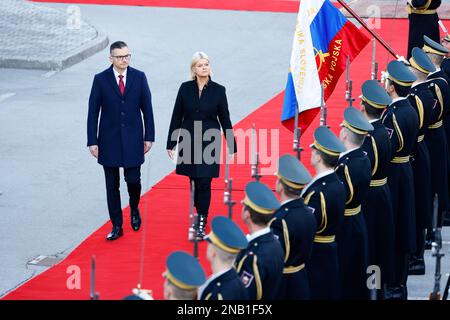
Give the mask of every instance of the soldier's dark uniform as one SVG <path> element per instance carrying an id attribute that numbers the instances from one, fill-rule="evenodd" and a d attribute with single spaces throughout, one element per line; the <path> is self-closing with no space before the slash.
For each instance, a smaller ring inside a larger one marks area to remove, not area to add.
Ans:
<path id="1" fill-rule="evenodd" d="M 388 173 L 388 183 L 391 193 L 394 214 L 395 234 L 395 242 L 396 246 L 395 251 L 395 273 L 394 286 L 398 288 L 402 291 L 401 298 L 406 300 L 407 294 L 406 284 L 408 272 L 409 255 L 416 251 L 415 226 L 414 181 L 410 158 L 417 140 L 419 127 L 419 120 L 415 111 L 406 97 L 401 97 L 394 100 L 388 107 L 382 118 L 383 123 L 390 134 L 390 139 L 393 152 L 393 156 Z M 388 79 L 397 85 L 406 90 L 411 87 L 412 83 L 416 80 L 416 76 L 401 62 L 397 61 L 393 61 L 388 64 Z"/>
<path id="2" fill-rule="evenodd" d="M 302 193 L 305 203 L 315 209 L 314 213 L 317 223 L 317 230 L 314 241 L 311 258 L 306 268 L 308 273 L 310 288 L 311 299 L 316 300 L 320 300 L 341 299 L 340 289 L 341 279 L 339 270 L 337 246 L 335 239 L 337 231 L 341 226 L 344 215 L 345 205 L 345 189 L 334 170 L 331 168 L 329 170 L 317 175 L 305 188 Z M 345 150 L 345 148 L 336 136 L 327 127 L 320 127 L 315 130 L 314 135 L 315 142 L 310 146 L 332 157 L 338 158 L 339 154 Z"/>
<path id="3" fill-rule="evenodd" d="M 439 18 L 435 10 L 441 5 L 441 0 L 412 0 L 410 4 L 407 5 L 407 9 L 409 21 L 408 55 L 407 57 L 409 60 L 413 48 L 416 47 L 422 48 L 423 44 L 423 35 L 426 35 L 439 43 L 440 37 L 439 26 L 438 22 Z"/>
<path id="4" fill-rule="evenodd" d="M 248 295 L 247 291 L 244 287 L 235 269 L 231 268 L 226 272 L 215 278 L 210 282 L 208 282 L 208 285 L 202 293 L 199 300 L 248 300 Z"/>
<path id="5" fill-rule="evenodd" d="M 236 260 L 236 269 L 242 282 L 248 291 L 249 300 L 272 300 L 281 298 L 281 290 L 283 279 L 284 257 L 284 253 L 280 243 L 268 226 L 266 230 L 261 231 L 257 234 L 250 235 L 250 240 L 247 248 L 241 251 Z M 243 202 L 244 205 L 249 207 L 260 214 L 272 215 L 280 206 L 276 198 L 268 187 L 257 181 L 248 183 L 245 189 L 246 197 Z"/>
<path id="6" fill-rule="evenodd" d="M 313 213 L 314 209 L 304 204 L 303 198 L 294 198 L 285 203 L 275 212 L 273 220 L 271 222 L 271 227 L 274 233 L 278 237 L 284 252 L 284 261 L 282 298 L 289 300 L 305 300 L 310 298 L 309 282 L 306 268 L 305 267 L 308 263 L 311 255 L 314 237 L 316 232 L 316 220 Z M 306 168 L 294 157 L 290 155 L 285 155 L 280 158 L 278 168 L 277 176 L 279 181 L 291 188 L 300 191 L 312 179 Z"/>
<path id="7" fill-rule="evenodd" d="M 342 280 L 342 299 L 362 299 L 366 300 L 369 298 L 367 285 L 368 241 L 367 229 L 363 214 L 361 212 L 361 205 L 367 194 L 371 179 L 371 163 L 362 149 L 359 147 L 347 151 L 341 154 L 335 170 L 339 178 L 343 182 L 346 192 L 346 204 L 343 222 L 341 229 L 336 233 L 336 240 L 338 247 L 338 252 L 339 264 Z M 344 112 L 344 120 L 341 126 L 359 135 L 367 135 L 368 132 L 373 130 L 373 126 L 366 119 L 361 112 L 353 107 L 348 107 Z"/>
<path id="8" fill-rule="evenodd" d="M 244 300 L 248 299 L 248 294 L 235 269 L 233 267 L 220 273 L 213 274 L 198 291 L 199 300 Z M 248 242 L 244 234 L 238 226 L 231 220 L 223 216 L 216 216 L 211 223 L 211 232 L 204 238 L 219 249 L 233 255 L 238 255 L 240 251 L 247 247 Z"/>
<path id="9" fill-rule="evenodd" d="M 446 74 L 447 78 L 450 78 L 450 57 L 446 56 L 445 56 L 443 61 L 441 65 L 441 70 Z M 450 37 L 448 34 L 443 38 L 442 43 L 450 43 Z"/>
<path id="10" fill-rule="evenodd" d="M 416 233 L 416 252 L 412 254 L 409 264 L 409 274 L 425 274 L 425 266 L 423 257 L 425 242 L 425 230 L 432 215 L 431 169 L 431 160 L 428 148 L 424 139 L 427 132 L 434 106 L 434 100 L 430 94 L 427 81 L 412 85 L 408 98 L 419 118 L 419 127 L 418 138 L 413 151 L 411 162 L 414 178 L 415 193 Z M 414 48 L 412 52 L 412 56 L 409 60 L 410 68 L 414 68 L 425 76 L 431 72 L 435 71 L 435 67 L 425 52 L 419 48 Z"/>
<path id="11" fill-rule="evenodd" d="M 428 128 L 429 129 L 425 139 L 430 152 L 431 160 L 432 190 L 432 195 L 438 193 L 439 206 L 438 213 L 447 212 L 449 205 L 448 197 L 449 191 L 449 164 L 448 141 L 450 137 L 450 88 L 447 81 L 447 77 L 442 70 L 438 70 L 428 75 L 429 82 L 429 87 L 436 101 L 432 116 L 431 123 Z M 425 43 L 423 50 L 429 54 L 436 54 L 445 56 L 449 51 L 441 45 L 428 38 L 425 37 Z M 438 226 L 442 226 L 442 215 L 439 215 Z M 446 122 L 449 130 L 446 134 Z M 429 227 L 431 227 L 431 218 L 429 222 Z"/>
<path id="12" fill-rule="evenodd" d="M 370 121 L 374 129 L 367 136 L 361 148 L 365 152 L 371 163 L 372 172 L 372 177 L 369 189 L 365 199 L 362 204 L 362 211 L 365 218 L 368 234 L 368 265 L 374 265 L 379 266 L 381 274 L 381 289 L 378 293 L 378 299 L 384 299 L 386 287 L 393 282 L 394 276 L 394 223 L 391 194 L 387 182 L 388 169 L 392 158 L 392 150 L 389 135 L 386 128 L 382 123 L 381 119 L 375 119 Z M 384 89 L 374 80 L 368 80 L 363 85 L 361 99 L 365 109 L 373 108 L 381 113 L 392 101 Z"/>
<path id="13" fill-rule="evenodd" d="M 444 59 L 441 65 L 441 69 L 445 74 L 447 77 L 447 79 L 450 79 L 450 57 L 447 55 Z M 443 226 L 450 226 L 450 211 L 447 211 L 446 217 L 445 217 L 443 222 Z M 448 137 L 449 136 L 450 126 L 450 119 L 444 121 L 446 133 Z M 450 37 L 448 34 L 443 38 L 442 43 L 450 43 Z M 450 168 L 449 170 L 449 176 L 450 174 Z M 449 166 L 450 164 L 450 159 L 449 161 Z M 449 117 L 448 115 L 447 118 Z M 450 182 L 450 177 L 449 180 Z"/>

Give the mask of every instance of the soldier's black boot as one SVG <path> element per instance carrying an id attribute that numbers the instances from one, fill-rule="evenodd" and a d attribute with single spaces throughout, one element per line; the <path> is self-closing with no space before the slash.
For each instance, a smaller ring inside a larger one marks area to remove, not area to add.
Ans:
<path id="1" fill-rule="evenodd" d="M 198 215 L 197 234 L 197 240 L 203 240 L 205 236 L 207 220 L 207 215 L 201 214 Z"/>
<path id="2" fill-rule="evenodd" d="M 416 252 L 410 257 L 408 269 L 408 275 L 424 275 L 425 273 L 425 263 L 424 259 L 425 241 L 425 230 L 419 230 L 416 234 Z"/>

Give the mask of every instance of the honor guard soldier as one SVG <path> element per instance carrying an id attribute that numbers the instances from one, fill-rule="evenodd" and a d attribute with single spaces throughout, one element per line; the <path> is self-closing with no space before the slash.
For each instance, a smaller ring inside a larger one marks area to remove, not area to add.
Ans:
<path id="1" fill-rule="evenodd" d="M 450 53 L 445 56 L 444 58 L 441 66 L 442 72 L 443 70 L 447 77 L 448 78 L 450 78 Z M 450 36 L 447 34 L 446 34 L 441 43 L 446 49 L 450 51 Z"/>
<path id="2" fill-rule="evenodd" d="M 408 59 L 410 58 L 414 47 L 422 47 L 423 43 L 423 36 L 426 35 L 436 41 L 440 41 L 439 23 L 439 18 L 437 14 L 437 8 L 441 5 L 441 0 L 411 0 L 407 5 L 407 9 L 409 21 L 408 55 Z"/>
<path id="3" fill-rule="evenodd" d="M 450 137 L 450 92 L 449 81 L 447 77 L 440 67 L 444 57 L 450 52 L 445 47 L 427 37 L 423 37 L 425 42 L 423 49 L 428 55 L 436 68 L 436 71 L 429 74 L 428 76 L 430 88 L 437 103 L 434 109 L 434 116 L 429 127 L 429 134 L 426 136 L 437 140 L 440 135 L 440 131 L 444 131 L 445 141 L 440 140 L 439 146 L 427 142 L 428 147 L 431 155 L 432 181 L 432 194 L 438 194 L 438 200 L 439 204 L 438 213 L 446 212 L 449 207 L 449 201 L 448 197 L 449 191 L 449 176 L 450 172 L 448 166 L 449 161 L 448 144 Z M 434 237 L 430 227 L 427 234 L 427 238 L 430 248 Z M 438 214 L 438 227 L 442 227 L 442 215 Z M 438 154 L 438 159 L 433 159 L 434 154 Z M 435 173 L 440 177 L 433 177 Z M 434 149 L 438 149 L 438 153 Z"/>
<path id="4" fill-rule="evenodd" d="M 424 139 L 427 132 L 435 103 L 434 98 L 428 87 L 427 78 L 428 74 L 435 71 L 435 67 L 425 52 L 421 48 L 413 48 L 411 59 L 409 59 L 409 68 L 418 79 L 412 85 L 408 99 L 415 110 L 419 118 L 419 129 L 418 138 L 413 151 L 411 164 L 413 169 L 415 192 L 416 234 L 416 252 L 412 254 L 409 263 L 409 275 L 421 275 L 425 274 L 424 252 L 425 246 L 425 229 L 431 225 L 432 212 L 431 171 L 431 160 L 428 148 Z"/>
<path id="5" fill-rule="evenodd" d="M 169 255 L 166 261 L 166 271 L 162 274 L 166 279 L 164 283 L 164 300 L 195 300 L 197 296 L 197 290 L 206 280 L 205 273 L 196 258 L 183 251 L 176 251 Z"/>
<path id="6" fill-rule="evenodd" d="M 325 126 L 321 126 L 314 131 L 314 141 L 312 145 L 311 164 L 316 171 L 316 175 L 313 179 L 303 190 L 301 196 L 305 199 L 305 203 L 314 209 L 314 213 L 317 224 L 317 230 L 315 235 L 311 257 L 306 267 L 309 279 L 310 289 L 310 298 L 314 300 L 332 300 L 340 299 L 340 289 L 341 279 L 339 271 L 337 245 L 335 240 L 336 232 L 341 226 L 344 215 L 345 205 L 345 189 L 334 170 L 338 160 L 340 153 L 345 151 L 345 148 L 336 136 Z"/>
<path id="7" fill-rule="evenodd" d="M 247 291 L 244 287 L 233 265 L 237 256 L 241 250 L 247 248 L 248 242 L 244 234 L 241 230 L 232 220 L 222 216 L 218 216 L 212 220 L 211 227 L 211 231 L 204 239 L 208 241 L 207 252 L 207 258 L 210 263 L 213 274 L 198 291 L 198 296 L 200 300 L 247 300 Z"/>
<path id="8" fill-rule="evenodd" d="M 309 299 L 309 281 L 305 265 L 307 265 L 311 255 L 313 242 L 317 227 L 315 218 L 313 213 L 314 209 L 304 204 L 304 199 L 299 197 L 305 185 L 311 181 L 312 177 L 302 163 L 294 157 L 290 155 L 284 155 L 279 160 L 276 185 L 276 191 L 279 196 L 281 203 L 281 207 L 275 212 L 273 220 L 271 222 L 271 227 L 274 233 L 278 238 L 284 251 L 284 261 L 282 299 L 303 300 Z"/>
<path id="9" fill-rule="evenodd" d="M 367 155 L 371 163 L 371 173 L 372 177 L 367 195 L 362 204 L 362 210 L 366 223 L 368 234 L 368 265 L 374 265 L 379 266 L 381 274 L 381 289 L 377 291 L 377 300 L 387 299 L 391 295 L 389 285 L 393 283 L 394 275 L 394 220 L 391 195 L 387 182 L 388 169 L 392 158 L 392 150 L 388 131 L 381 121 L 381 117 L 386 108 L 392 101 L 390 97 L 382 87 L 374 80 L 368 80 L 362 85 L 361 104 L 361 111 L 374 128 L 365 139 L 361 148 Z"/>
<path id="10" fill-rule="evenodd" d="M 343 223 L 336 235 L 336 240 L 338 247 L 338 254 L 342 283 L 342 299 L 362 299 L 367 300 L 369 297 L 367 284 L 368 242 L 367 227 L 363 216 L 361 212 L 361 205 L 367 194 L 370 184 L 372 175 L 371 162 L 361 148 L 361 147 L 369 131 L 373 131 L 373 127 L 359 110 L 353 107 L 348 107 L 344 112 L 344 118 L 340 135 L 340 139 L 346 148 L 345 152 L 341 153 L 335 170 L 339 178 L 343 182 L 346 193 L 346 199 Z"/>
<path id="11" fill-rule="evenodd" d="M 441 66 L 441 70 L 446 74 L 447 78 L 450 78 L 450 35 L 446 34 L 441 43 L 449 52 L 445 58 L 444 58 L 442 63 Z M 450 226 L 450 211 L 447 211 L 447 213 L 445 217 L 443 222 L 443 226 Z M 430 249 L 431 248 L 431 244 L 429 244 Z M 450 174 L 450 168 L 449 170 L 449 176 Z M 445 122 L 449 122 L 448 120 Z M 449 181 L 450 183 L 450 179 L 449 177 Z"/>
<path id="12" fill-rule="evenodd" d="M 391 193 L 394 216 L 396 242 L 395 255 L 395 277 L 393 285 L 398 293 L 396 296 L 401 299 L 407 299 L 407 291 L 406 286 L 410 254 L 416 251 L 415 228 L 415 201 L 413 172 L 410 161 L 410 157 L 417 142 L 419 126 L 419 119 L 416 112 L 409 102 L 407 96 L 416 77 L 402 61 L 392 61 L 388 64 L 385 83 L 386 90 L 393 100 L 384 114 L 382 120 L 389 133 L 393 154 L 388 174 L 388 183 Z"/>
<path id="13" fill-rule="evenodd" d="M 446 73 L 440 68 L 445 58 L 449 53 L 448 49 L 439 43 L 433 40 L 426 36 L 424 36 L 424 44 L 422 48 L 425 53 L 426 53 L 435 67 L 436 70 L 430 73 L 428 77 L 430 79 L 443 78 L 447 83 L 450 83 L 450 80 Z"/>
<path id="14" fill-rule="evenodd" d="M 247 238 L 249 243 L 246 249 L 241 251 L 236 260 L 236 268 L 241 280 L 248 292 L 249 300 L 274 300 L 280 298 L 283 277 L 284 259 L 283 249 L 271 230 L 269 225 L 274 213 L 280 206 L 278 201 L 270 189 L 265 185 L 257 181 L 248 183 L 244 191 L 246 196 L 243 202 L 242 217 L 250 232 Z"/>

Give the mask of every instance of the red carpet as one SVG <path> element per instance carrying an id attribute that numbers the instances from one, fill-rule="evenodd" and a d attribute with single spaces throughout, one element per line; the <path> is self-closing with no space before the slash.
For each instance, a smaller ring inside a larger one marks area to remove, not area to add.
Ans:
<path id="1" fill-rule="evenodd" d="M 97 276 L 96 289 L 100 294 L 100 299 L 120 299 L 128 294 L 138 284 L 143 230 L 134 233 L 129 225 L 129 212 L 127 208 L 124 213 L 124 226 L 125 236 L 116 242 L 107 242 L 104 237 L 111 230 L 108 222 L 78 246 L 64 261 L 24 284 L 6 296 L 5 299 L 89 299 L 90 263 L 91 256 L 95 254 L 97 258 Z M 146 214 L 145 270 L 143 276 L 142 287 L 153 290 L 155 298 L 161 299 L 163 279 L 161 275 L 164 270 L 166 255 L 175 250 L 185 250 L 192 253 L 192 244 L 187 241 L 189 196 L 187 178 L 178 176 L 172 173 L 155 185 L 153 189 L 142 197 L 141 208 Z M 279 144 L 280 154 L 292 152 L 292 134 L 280 124 L 280 119 L 283 94 L 280 93 L 236 125 L 235 129 L 249 129 L 254 122 L 259 129 L 279 129 Z M 405 54 L 408 29 L 408 20 L 383 20 L 381 34 L 399 54 Z M 354 82 L 354 98 L 359 96 L 361 83 L 370 77 L 371 67 L 371 45 L 368 45 L 351 65 L 351 75 Z M 339 132 L 339 125 L 346 102 L 344 98 L 345 80 L 343 76 L 328 102 L 328 123 L 335 132 Z M 227 209 L 223 204 L 223 178 L 215 179 L 211 213 L 211 217 L 218 214 L 226 215 Z M 242 190 L 250 178 L 250 165 L 232 165 L 231 172 L 235 189 Z M 301 143 L 305 150 L 302 155 L 304 161 L 309 167 L 310 150 L 309 145 L 312 141 L 313 129 L 317 127 L 319 120 L 317 116 L 315 120 L 302 137 Z M 81 289 L 69 290 L 66 285 L 68 277 L 67 268 L 75 265 L 81 269 Z M 243 196 L 242 191 L 234 191 L 233 197 L 238 203 L 234 208 L 234 219 L 242 225 L 240 217 L 241 207 L 239 203 Z M 384 70 L 386 63 L 392 59 L 378 44 L 378 60 L 380 64 L 380 70 Z M 201 264 L 210 271 L 205 256 L 206 243 L 200 243 Z M 262 181 L 273 188 L 275 180 L 273 175 L 263 177 Z M 248 147 L 239 149 L 239 154 L 248 153 Z M 152 157 L 165 157 L 164 153 Z M 220 173 L 224 174 L 223 165 Z"/>
<path id="2" fill-rule="evenodd" d="M 202 9 L 235 10 L 248 11 L 286 12 L 298 12 L 299 4 L 299 0 L 225 0 L 227 1 L 219 0 L 31 0 L 37 2 L 49 2 L 83 4 L 95 4 L 118 5 L 138 6 L 161 7 L 189 8 Z"/>

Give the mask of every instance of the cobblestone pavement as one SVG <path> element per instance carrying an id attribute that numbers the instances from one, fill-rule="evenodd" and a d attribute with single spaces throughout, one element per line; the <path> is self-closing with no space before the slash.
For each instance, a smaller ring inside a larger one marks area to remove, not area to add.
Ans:
<path id="1" fill-rule="evenodd" d="M 89 23 L 80 19 L 80 10 L 78 6 L 69 6 L 65 11 L 22 0 L 1 0 L 0 5 L 0 44 L 0 67 L 60 70 L 80 61 L 104 48 L 108 43 L 108 39 L 105 34 Z"/>

